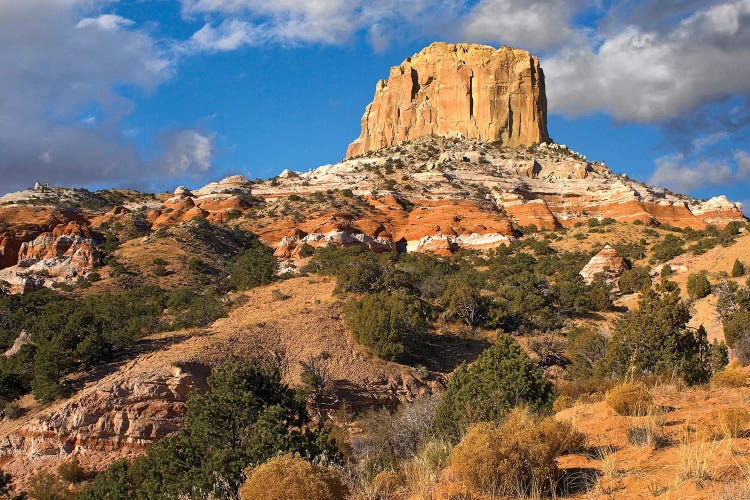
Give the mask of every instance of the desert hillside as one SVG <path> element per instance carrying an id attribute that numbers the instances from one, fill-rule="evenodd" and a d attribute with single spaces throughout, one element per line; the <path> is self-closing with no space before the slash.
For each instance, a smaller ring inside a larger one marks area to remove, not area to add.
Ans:
<path id="1" fill-rule="evenodd" d="M 750 387 L 750 227 L 740 204 L 723 197 L 697 199 L 638 182 L 549 139 L 544 74 L 536 57 L 518 48 L 436 43 L 393 67 L 363 115 L 361 132 L 341 162 L 253 181 L 237 174 L 200 187 L 179 186 L 165 193 L 67 188 L 42 185 L 0 197 L 0 492 L 37 498 L 242 498 L 466 499 L 475 498 L 745 498 L 750 490 Z"/>

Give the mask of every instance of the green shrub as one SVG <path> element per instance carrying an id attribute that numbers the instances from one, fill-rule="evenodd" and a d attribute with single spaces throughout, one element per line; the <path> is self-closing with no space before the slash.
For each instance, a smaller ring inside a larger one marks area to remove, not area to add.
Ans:
<path id="1" fill-rule="evenodd" d="M 213 290 L 209 289 L 201 293 L 191 288 L 184 288 L 177 290 L 170 295 L 166 304 L 173 318 L 169 325 L 171 329 L 177 329 L 207 326 L 217 319 L 224 316 L 226 312 L 225 307 L 218 296 Z"/>
<path id="2" fill-rule="evenodd" d="M 673 275 L 673 270 L 671 266 L 667 264 L 664 264 L 661 269 L 660 273 L 660 277 L 664 280 L 668 279 L 669 278 Z"/>
<path id="3" fill-rule="evenodd" d="M 724 369 L 729 363 L 728 349 L 725 343 L 714 339 L 710 346 L 710 363 L 712 375 Z"/>
<path id="4" fill-rule="evenodd" d="M 724 335 L 726 343 L 729 347 L 734 348 L 736 343 L 741 339 L 750 335 L 750 311 L 743 309 L 738 309 L 727 316 L 723 323 L 724 331 Z"/>
<path id="5" fill-rule="evenodd" d="M 317 249 L 309 264 L 304 269 L 304 271 L 314 273 L 328 275 L 336 275 L 345 265 L 358 256 L 363 256 L 369 252 L 359 246 L 341 247 L 331 246 L 328 246 Z"/>
<path id="6" fill-rule="evenodd" d="M 668 261 L 684 253 L 685 251 L 683 247 L 684 243 L 683 239 L 672 234 L 667 234 L 662 240 L 653 245 L 652 249 L 655 258 L 660 261 Z"/>
<path id="7" fill-rule="evenodd" d="M 350 259 L 337 270 L 336 277 L 337 283 L 336 292 L 369 293 L 383 291 L 392 291 L 402 288 L 406 289 L 410 287 L 408 275 L 397 269 L 390 263 L 379 259 L 376 255 L 369 253 Z"/>
<path id="8" fill-rule="evenodd" d="M 731 276 L 734 277 L 739 277 L 744 276 L 744 275 L 746 271 L 744 264 L 737 259 L 736 259 L 733 265 L 732 271 L 731 272 Z"/>
<path id="9" fill-rule="evenodd" d="M 365 346 L 372 353 L 384 359 L 391 360 L 398 360 L 404 357 L 428 328 L 424 307 L 420 301 L 402 291 L 392 293 L 382 292 L 367 295 L 360 300 L 353 300 L 348 303 L 345 309 L 345 320 L 357 342 Z"/>
<path id="10" fill-rule="evenodd" d="M 688 307 L 681 300 L 677 292 L 661 294 L 648 289 L 640 298 L 638 309 L 631 313 L 617 324 L 607 348 L 607 353 L 603 362 L 603 371 L 611 375 L 620 376 L 630 375 L 641 376 L 676 375 L 682 377 L 688 384 L 703 383 L 711 377 L 711 355 L 706 332 L 702 326 L 696 330 L 687 326 L 690 316 Z"/>
<path id="11" fill-rule="evenodd" d="M 308 243 L 304 243 L 300 248 L 299 252 L 299 256 L 303 258 L 309 257 L 315 254 L 315 248 L 309 244 Z"/>
<path id="12" fill-rule="evenodd" d="M 80 483 L 85 477 L 85 471 L 81 466 L 77 458 L 73 458 L 72 460 L 60 464 L 57 469 L 59 475 L 62 480 L 69 483 Z"/>
<path id="13" fill-rule="evenodd" d="M 161 277 L 165 276 L 169 274 L 169 272 L 163 264 L 156 264 L 153 269 L 153 272 L 155 276 Z"/>
<path id="14" fill-rule="evenodd" d="M 445 436 L 454 439 L 458 438 L 471 423 L 483 421 L 500 422 L 510 410 L 519 405 L 524 405 L 536 412 L 546 412 L 550 410 L 556 395 L 553 384 L 547 379 L 543 371 L 535 365 L 514 339 L 504 334 L 498 339 L 497 343 L 485 350 L 473 364 L 460 366 L 453 375 L 436 413 L 435 426 L 438 431 Z"/>
<path id="15" fill-rule="evenodd" d="M 624 272 L 618 281 L 618 285 L 622 293 L 631 293 L 642 292 L 650 288 L 652 284 L 650 276 L 650 271 L 648 267 L 641 266 L 637 266 Z"/>
<path id="16" fill-rule="evenodd" d="M 173 498 L 192 497 L 196 491 L 209 498 L 225 498 L 235 494 L 243 479 L 243 470 L 250 464 L 262 463 L 281 453 L 297 453 L 306 458 L 312 459 L 324 453 L 335 459 L 336 455 L 323 433 L 309 430 L 309 420 L 304 405 L 292 390 L 281 383 L 281 375 L 278 367 L 257 361 L 247 363 L 229 360 L 213 371 L 208 381 L 209 388 L 206 392 L 194 391 L 188 399 L 184 424 L 178 432 L 149 447 L 146 454 L 131 462 L 121 460 L 114 463 L 87 485 L 78 497 L 83 500 L 107 498 Z"/>
<path id="17" fill-rule="evenodd" d="M 270 283 L 274 280 L 278 266 L 277 260 L 273 253 L 273 250 L 256 240 L 252 245 L 234 260 L 231 265 L 231 273 L 229 278 L 229 282 L 232 287 L 237 290 L 244 290 Z"/>
<path id="18" fill-rule="evenodd" d="M 711 292 L 711 286 L 704 271 L 700 273 L 693 273 L 688 276 L 687 285 L 687 291 L 690 297 L 694 299 L 700 299 L 708 296 Z"/>

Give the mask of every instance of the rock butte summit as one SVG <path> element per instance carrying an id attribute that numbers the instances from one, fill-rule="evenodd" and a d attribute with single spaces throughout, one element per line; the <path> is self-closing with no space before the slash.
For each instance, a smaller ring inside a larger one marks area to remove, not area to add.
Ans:
<path id="1" fill-rule="evenodd" d="M 347 149 L 347 158 L 425 136 L 461 137 L 486 142 L 498 141 L 507 146 L 528 145 L 548 141 L 544 76 L 538 60 L 527 51 L 504 46 L 498 49 L 489 46 L 473 44 L 451 44 L 436 42 L 391 69 L 389 78 L 378 82 L 373 101 L 368 105 L 362 118 L 362 133 Z"/>

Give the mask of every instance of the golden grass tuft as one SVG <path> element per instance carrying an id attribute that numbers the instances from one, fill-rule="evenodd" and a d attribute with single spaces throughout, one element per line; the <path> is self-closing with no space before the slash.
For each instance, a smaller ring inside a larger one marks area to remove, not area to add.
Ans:
<path id="1" fill-rule="evenodd" d="M 713 375 L 711 382 L 713 386 L 718 387 L 734 388 L 743 387 L 747 385 L 750 374 L 737 365 L 733 364 L 718 372 Z"/>
<path id="2" fill-rule="evenodd" d="M 699 484 L 711 478 L 710 471 L 717 453 L 717 449 L 715 442 L 697 441 L 692 441 L 686 440 L 680 447 L 679 452 L 680 464 L 680 478 L 684 480 L 692 480 Z"/>
<path id="3" fill-rule="evenodd" d="M 556 413 L 572 407 L 576 402 L 570 397 L 566 395 L 560 395 L 554 400 L 552 408 L 555 413 Z"/>
<path id="4" fill-rule="evenodd" d="M 607 394 L 605 400 L 607 405 L 621 415 L 628 416 L 642 416 L 647 414 L 651 409 L 653 405 L 653 399 L 648 389 L 640 384 L 623 383 L 612 388 Z"/>
<path id="5" fill-rule="evenodd" d="M 402 485 L 403 481 L 401 477 L 397 472 L 386 470 L 378 473 L 372 480 L 372 491 L 375 496 L 379 498 L 391 498 L 398 492 Z"/>
<path id="6" fill-rule="evenodd" d="M 248 478 L 239 491 L 241 500 L 329 500 L 345 498 L 348 492 L 339 474 L 331 468 L 314 465 L 300 457 L 289 454 L 272 458 L 265 463 L 249 471 Z"/>
<path id="7" fill-rule="evenodd" d="M 699 423 L 699 429 L 709 438 L 713 439 L 736 438 L 750 426 L 750 413 L 744 407 L 727 407 L 712 410 L 703 417 Z"/>
<path id="8" fill-rule="evenodd" d="M 584 442 L 584 436 L 573 428 L 570 423 L 557 421 L 551 417 L 543 419 L 530 413 L 527 409 L 514 409 L 502 424 L 480 423 L 472 426 L 459 444 L 454 448 L 450 458 L 450 463 L 457 477 L 472 489 L 492 495 L 515 495 L 519 496 L 536 495 L 554 492 L 559 476 L 556 457 L 582 447 Z"/>

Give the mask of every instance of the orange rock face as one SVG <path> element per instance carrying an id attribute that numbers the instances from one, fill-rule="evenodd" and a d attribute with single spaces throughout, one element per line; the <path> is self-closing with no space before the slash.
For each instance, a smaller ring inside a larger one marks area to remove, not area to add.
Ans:
<path id="1" fill-rule="evenodd" d="M 362 134 L 347 149 L 347 158 L 424 136 L 463 137 L 487 142 L 499 141 L 507 145 L 528 145 L 549 140 L 546 122 L 546 99 L 543 73 L 537 58 L 525 51 L 508 47 L 497 49 L 484 45 L 434 43 L 392 69 L 388 80 L 377 83 L 374 101 L 366 108 L 362 121 Z"/>
<path id="2" fill-rule="evenodd" d="M 605 247 L 595 255 L 591 259 L 579 273 L 587 283 L 591 283 L 598 274 L 603 274 L 608 281 L 614 282 L 627 268 L 627 264 L 624 259 L 620 256 L 616 250 L 609 245 L 605 245 Z"/>

